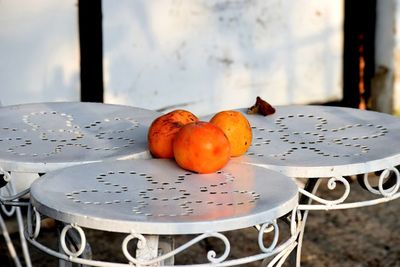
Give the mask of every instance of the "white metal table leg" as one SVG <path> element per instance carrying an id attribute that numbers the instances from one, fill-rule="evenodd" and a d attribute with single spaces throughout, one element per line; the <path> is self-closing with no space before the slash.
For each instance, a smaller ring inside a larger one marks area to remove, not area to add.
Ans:
<path id="1" fill-rule="evenodd" d="M 10 255 L 12 258 L 16 267 L 22 267 L 22 266 L 18 257 L 15 249 L 13 244 L 11 240 L 5 223 L 1 215 L 0 216 L 0 226 L 8 248 Z"/>
<path id="2" fill-rule="evenodd" d="M 155 235 L 146 235 L 145 237 L 146 241 L 144 245 L 139 239 L 136 252 L 136 258 L 139 260 L 150 260 L 159 256 L 164 255 L 174 250 L 174 239 L 171 237 L 162 237 Z M 165 265 L 170 266 L 174 265 L 174 257 L 170 257 L 158 263 L 149 266 L 152 266 L 150 267 L 163 266 Z M 140 264 L 136 266 L 141 266 Z M 145 265 L 148 266 L 150 265 Z"/>
<path id="3" fill-rule="evenodd" d="M 174 250 L 175 249 L 175 245 L 174 238 L 169 236 L 161 236 L 159 240 L 159 255 L 164 255 Z M 174 258 L 173 256 L 171 257 L 166 259 L 161 262 L 161 265 L 171 266 L 174 265 Z"/>
<path id="4" fill-rule="evenodd" d="M 20 207 L 16 207 L 16 214 L 18 227 L 21 245 L 22 250 L 25 261 L 25 265 L 28 267 L 32 267 L 31 260 L 28 247 L 27 242 L 24 236 L 24 223 Z M 7 186 L 10 186 L 10 190 L 12 194 L 16 194 L 15 188 L 13 183 L 13 179 L 12 178 Z"/>
<path id="5" fill-rule="evenodd" d="M 157 257 L 158 255 L 159 236 L 155 235 L 148 235 L 144 236 L 147 242 L 142 242 L 140 239 L 138 242 L 136 252 L 136 258 L 139 260 L 150 260 Z M 150 265 L 147 266 L 155 267 L 160 266 L 159 262 L 154 264 Z M 137 267 L 140 267 L 144 265 L 142 265 L 137 265 Z"/>
<path id="6" fill-rule="evenodd" d="M 25 261 L 27 267 L 32 267 L 30 255 L 28 247 L 27 242 L 24 236 L 24 229 L 23 225 L 24 225 L 21 209 L 18 207 L 16 210 L 16 214 L 17 218 L 19 233 L 21 244 L 23 254 Z"/>
<path id="7" fill-rule="evenodd" d="M 17 220 L 18 230 L 20 238 L 21 246 L 26 267 L 32 267 L 31 260 L 28 247 L 27 242 L 24 236 L 24 223 L 23 218 L 20 207 L 12 207 L 12 209 L 15 209 L 16 216 Z M 14 186 L 13 179 L 9 179 L 8 183 L 5 188 L 9 191 L 8 192 L 11 196 L 16 195 L 16 191 Z M 5 209 L 3 209 L 9 217 L 13 214 L 13 211 L 7 213 Z M 14 251 L 15 253 L 15 248 Z"/>
<path id="8" fill-rule="evenodd" d="M 310 210 L 305 210 L 302 215 L 301 225 L 301 229 L 299 235 L 297 239 L 297 244 L 296 248 L 291 255 L 291 259 L 290 260 L 291 266 L 301 267 L 301 257 L 302 245 L 304 234 L 307 219 L 309 211 Z M 305 187 L 305 189 L 310 191 L 314 195 L 317 191 L 321 181 L 321 179 L 316 178 L 314 179 L 309 179 Z M 311 198 L 308 198 L 304 199 L 300 199 L 300 204 L 311 204 L 312 200 Z"/>

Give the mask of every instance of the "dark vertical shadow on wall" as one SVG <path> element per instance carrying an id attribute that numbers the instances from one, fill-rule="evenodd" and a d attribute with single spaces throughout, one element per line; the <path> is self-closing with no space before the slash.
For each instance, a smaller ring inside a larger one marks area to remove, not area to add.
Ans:
<path id="1" fill-rule="evenodd" d="M 78 0 L 78 7 L 79 32 L 80 50 L 80 62 L 81 84 L 81 101 L 86 102 L 103 102 L 103 53 L 102 30 L 102 4 L 101 0 Z"/>
<path id="2" fill-rule="evenodd" d="M 343 99 L 341 105 L 351 107 L 358 108 L 361 102 L 365 101 L 367 108 L 371 90 L 371 81 L 374 75 L 375 69 L 375 35 L 376 13 L 376 0 L 345 0 L 344 35 L 343 86 Z M 360 75 L 360 57 L 362 57 L 365 63 L 363 72 Z M 360 96 L 360 84 L 363 89 Z"/>

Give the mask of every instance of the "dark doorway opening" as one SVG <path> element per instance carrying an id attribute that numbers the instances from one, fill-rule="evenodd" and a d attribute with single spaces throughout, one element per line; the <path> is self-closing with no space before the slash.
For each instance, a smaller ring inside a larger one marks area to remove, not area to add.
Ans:
<path id="1" fill-rule="evenodd" d="M 80 66 L 81 88 L 81 93 L 80 98 L 82 102 L 103 102 L 103 51 L 102 28 L 102 4 L 101 0 L 78 0 L 78 7 L 79 32 L 80 52 Z"/>
<path id="2" fill-rule="evenodd" d="M 376 14 L 376 0 L 349 0 L 345 1 L 344 24 L 344 42 L 343 65 L 343 98 L 341 102 L 342 106 L 357 108 L 366 109 L 370 106 L 371 82 L 375 72 L 375 36 Z"/>

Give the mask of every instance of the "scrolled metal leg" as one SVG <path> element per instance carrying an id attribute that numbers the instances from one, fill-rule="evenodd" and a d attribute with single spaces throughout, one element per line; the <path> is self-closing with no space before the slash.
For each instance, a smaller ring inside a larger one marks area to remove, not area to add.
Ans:
<path id="1" fill-rule="evenodd" d="M 16 213 L 18 225 L 20 239 L 23 255 L 24 255 L 25 263 L 27 267 L 31 267 L 32 266 L 31 261 L 31 259 L 27 242 L 24 236 L 24 223 L 22 213 L 20 208 L 19 207 L 16 209 Z"/>
<path id="2" fill-rule="evenodd" d="M 22 266 L 18 257 L 14 246 L 9 235 L 6 225 L 1 215 L 0 216 L 0 225 L 2 232 L 2 234 L 4 238 L 10 255 L 13 260 L 16 267 L 22 267 Z"/>
<path id="3" fill-rule="evenodd" d="M 301 227 L 302 226 L 298 224 L 301 222 L 301 212 L 295 209 L 291 212 L 291 215 L 288 214 L 282 222 L 288 223 L 290 227 L 290 234 L 291 238 L 283 245 L 284 249 L 281 248 L 276 251 L 278 253 L 272 259 L 266 258 L 262 261 L 261 266 L 274 267 L 279 267 L 283 265 L 289 255 L 294 254 L 293 250 L 297 247 L 297 240 Z M 263 245 L 260 244 L 261 239 L 260 238 L 261 235 L 267 232 L 273 232 L 274 236 L 270 246 L 265 251 L 272 252 L 276 247 L 277 242 L 279 238 L 279 225 L 274 221 L 270 223 L 267 223 L 259 227 L 259 245 L 261 250 L 264 251 Z M 265 231 L 266 228 L 269 231 Z"/>
<path id="4" fill-rule="evenodd" d="M 301 221 L 299 222 L 300 226 L 300 231 L 297 240 L 297 246 L 295 250 L 291 253 L 290 258 L 290 265 L 293 266 L 300 267 L 301 261 L 302 241 L 303 243 L 304 234 L 306 223 L 308 216 L 309 210 L 302 210 L 301 213 Z M 315 194 L 317 191 L 321 180 L 317 178 L 311 178 L 313 179 L 308 179 L 306 184 L 304 188 L 304 190 L 311 193 L 311 194 Z M 314 200 L 303 194 L 300 197 L 299 202 L 300 204 L 304 204 L 309 205 Z"/>
<path id="5" fill-rule="evenodd" d="M 17 221 L 19 232 L 20 240 L 23 254 L 25 261 L 25 263 L 27 267 L 31 267 L 32 265 L 29 251 L 28 247 L 27 242 L 24 236 L 24 224 L 23 217 L 21 211 L 22 210 L 18 207 L 16 207 L 16 213 Z M 12 180 L 10 180 L 9 185 L 11 189 L 11 192 L 13 195 L 16 194 L 15 188 L 13 183 Z"/>
<path id="6" fill-rule="evenodd" d="M 175 249 L 175 244 L 174 239 L 173 237 L 165 236 L 160 236 L 159 241 L 158 248 L 159 246 L 159 255 L 164 255 L 171 252 Z M 164 260 L 159 264 L 162 266 L 166 265 L 169 266 L 173 266 L 175 260 L 173 256 Z"/>
<path id="7" fill-rule="evenodd" d="M 7 247 L 9 251 L 10 255 L 14 262 L 15 266 L 21 266 L 21 264 L 16 252 L 15 248 L 10 237 L 8 232 L 7 227 L 3 219 L 0 214 L 0 224 L 2 231 L 2 233 L 5 239 Z M 5 190 L 9 193 L 7 194 L 12 195 L 13 191 L 11 186 L 9 182 L 11 181 L 11 177 L 9 173 L 0 168 L 1 178 L 2 183 L 1 181 L 2 186 L 0 186 L 1 191 Z M 10 217 L 13 216 L 16 211 L 16 207 L 11 207 L 9 211 L 3 204 L 3 195 L 1 195 L 2 199 L 1 208 L 6 216 Z M 18 223 L 19 229 L 21 229 L 21 217 L 19 212 L 18 220 L 19 218 Z M 21 242 L 24 249 L 24 240 L 26 246 L 26 242 L 24 238 L 23 237 L 23 241 L 21 238 Z M 30 264 L 30 257 L 26 263 Z M 25 249 L 24 252 L 24 256 L 26 256 L 25 253 Z"/>
<path id="8" fill-rule="evenodd" d="M 25 194 L 25 191 L 17 194 L 12 180 L 10 172 L 4 171 L 0 166 L 0 173 L 4 176 L 2 178 L 8 182 L 4 188 L 0 188 L 3 190 L 6 189 L 11 197 L 6 196 L 2 195 L 0 196 L 1 200 L 1 207 L 5 214 L 10 217 L 16 212 L 17 222 L 23 255 L 25 260 L 26 267 L 30 267 L 32 266 L 28 247 L 27 242 L 24 236 L 24 223 L 20 208 L 18 207 L 12 207 L 8 211 L 3 204 L 11 200 L 15 200 L 18 204 L 18 198 L 24 194 Z"/>
<path id="9" fill-rule="evenodd" d="M 159 236 L 153 235 L 147 235 L 146 237 L 145 235 L 146 242 L 139 240 L 136 252 L 136 258 L 139 260 L 150 260 L 157 257 L 158 256 L 159 242 Z M 151 265 L 147 265 L 147 267 L 156 267 L 161 265 L 160 263 L 156 263 Z M 136 266 L 138 267 L 145 266 L 139 264 Z"/>

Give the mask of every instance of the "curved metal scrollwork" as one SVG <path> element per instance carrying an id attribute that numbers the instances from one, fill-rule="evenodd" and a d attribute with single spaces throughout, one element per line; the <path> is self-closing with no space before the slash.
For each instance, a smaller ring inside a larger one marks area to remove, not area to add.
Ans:
<path id="1" fill-rule="evenodd" d="M 304 195 L 319 203 L 323 204 L 327 206 L 331 206 L 336 205 L 342 203 L 346 200 L 350 193 L 350 185 L 348 181 L 344 178 L 340 176 L 336 176 L 338 177 L 333 177 L 329 179 L 327 184 L 328 188 L 328 189 L 333 190 L 336 188 L 337 184 L 338 181 L 342 183 L 344 185 L 345 189 L 345 190 L 341 197 L 335 200 L 327 200 L 319 197 L 299 187 L 299 191 Z"/>
<path id="2" fill-rule="evenodd" d="M 86 237 L 82 228 L 74 224 L 70 224 L 72 225 L 66 225 L 63 229 L 60 236 L 60 243 L 62 248 L 66 254 L 72 257 L 79 257 L 83 252 L 86 246 Z M 79 233 L 80 239 L 80 245 L 79 249 L 75 252 L 73 252 L 67 247 L 66 242 L 66 235 L 69 229 L 74 229 Z"/>
<path id="3" fill-rule="evenodd" d="M 15 210 L 15 206 L 28 206 L 28 203 L 19 201 L 18 199 L 26 195 L 30 192 L 30 188 L 28 188 L 18 193 L 15 192 L 15 189 L 13 183 L 9 181 L 11 181 L 11 175 L 9 172 L 5 171 L 0 167 L 0 174 L 3 175 L 3 179 L 8 182 L 7 183 L 4 187 L 0 188 L 0 201 L 1 207 L 5 214 L 10 217 L 14 214 Z M 9 210 L 8 210 L 4 207 L 5 205 L 10 206 L 14 206 Z M 6 194 L 3 194 L 3 191 L 6 191 Z"/>
<path id="4" fill-rule="evenodd" d="M 265 263 L 267 267 L 280 266 L 284 263 L 286 259 L 290 254 L 297 244 L 296 240 L 300 231 L 301 223 L 301 214 L 297 208 L 292 211 L 290 218 L 290 229 L 291 237 L 285 242 L 278 247 L 276 247 L 279 237 L 279 226 L 276 221 L 270 223 L 266 223 L 259 228 L 260 232 L 259 233 L 259 245 L 261 250 L 265 253 L 271 253 L 273 250 L 275 254 L 276 252 L 276 256 L 267 264 L 265 260 L 263 262 L 262 267 Z M 262 242 L 262 236 L 265 232 L 264 229 L 267 229 L 272 226 L 272 231 L 274 231 L 274 236 L 270 246 L 266 248 Z"/>
<path id="5" fill-rule="evenodd" d="M 35 239 L 37 238 L 40 232 L 41 220 L 40 214 L 36 211 L 36 208 L 35 208 L 30 205 L 28 206 L 27 219 L 27 233 L 28 233 L 30 238 Z M 34 218 L 34 223 L 32 222 L 32 218 Z M 33 210 L 33 215 L 32 213 Z"/>
<path id="6" fill-rule="evenodd" d="M 400 174 L 398 170 L 393 167 L 391 168 L 386 169 L 380 174 L 378 182 L 378 189 L 376 189 L 372 186 L 371 185 L 369 181 L 369 177 L 368 173 L 364 174 L 363 181 L 364 184 L 368 191 L 372 193 L 377 195 L 381 195 L 385 197 L 391 197 L 395 195 L 398 191 L 400 187 Z M 389 188 L 384 189 L 384 185 L 386 180 L 391 174 L 395 174 L 395 180 L 394 185 L 393 185 Z"/>
<path id="7" fill-rule="evenodd" d="M 11 176 L 9 172 L 5 171 L 4 169 L 0 167 L 0 174 L 4 175 L 3 176 L 3 178 L 5 182 L 9 182 L 11 180 Z"/>
<path id="8" fill-rule="evenodd" d="M 2 205 L 1 204 L 1 208 L 5 215 L 9 217 L 13 216 L 16 210 L 16 208 L 15 206 L 11 206 L 11 208 L 9 209 L 6 208 L 6 205 Z M 6 191 L 8 196 L 12 195 L 12 190 L 8 183 L 6 186 L 0 189 L 2 191 Z M 7 201 L 7 197 L 3 196 L 3 194 L 2 193 L 0 199 L 2 203 L 3 204 Z M 1 173 L 1 169 L 0 171 Z"/>
<path id="9" fill-rule="evenodd" d="M 127 259 L 131 262 L 136 265 L 149 265 L 160 262 L 174 256 L 182 251 L 206 238 L 212 237 L 220 239 L 224 243 L 225 247 L 224 253 L 219 257 L 217 257 L 216 252 L 212 250 L 207 252 L 207 258 L 209 262 L 215 264 L 223 262 L 228 256 L 230 252 L 230 244 L 228 239 L 223 235 L 219 233 L 205 233 L 196 237 L 190 241 L 168 253 L 150 260 L 142 260 L 134 258 L 129 252 L 127 247 L 130 240 L 134 239 L 138 239 L 138 248 L 144 248 L 146 245 L 146 238 L 141 234 L 133 232 L 125 238 L 122 244 L 122 249 L 123 253 Z"/>
<path id="10" fill-rule="evenodd" d="M 341 209 L 345 209 L 363 207 L 374 205 L 386 202 L 400 197 L 400 171 L 393 167 L 389 167 L 380 173 L 377 186 L 372 186 L 369 180 L 369 173 L 364 174 L 362 177 L 358 178 L 360 185 L 371 193 L 382 197 L 378 198 L 350 203 L 342 203 L 346 200 L 350 193 L 350 185 L 348 181 L 342 177 L 336 177 L 330 178 L 327 185 L 330 190 L 336 189 L 336 182 L 339 181 L 345 186 L 345 191 L 341 197 L 335 200 L 329 200 L 323 199 L 301 188 L 299 188 L 300 193 L 323 205 L 313 204 L 298 205 L 300 210 L 318 210 Z"/>
<path id="11" fill-rule="evenodd" d="M 225 248 L 224 252 L 220 257 L 216 257 L 216 252 L 213 250 L 208 251 L 207 254 L 207 258 L 210 262 L 215 263 L 219 263 L 224 261 L 228 256 L 230 252 L 230 244 L 228 239 L 223 235 L 219 233 L 213 233 L 209 235 L 216 238 L 217 238 L 223 241 Z"/>
<path id="12" fill-rule="evenodd" d="M 279 226 L 276 220 L 262 224 L 259 228 L 258 241 L 260 249 L 260 253 L 240 258 L 227 260 L 231 250 L 231 244 L 226 236 L 217 232 L 207 232 L 196 237 L 184 244 L 163 255 L 148 259 L 136 258 L 131 255 L 128 250 L 128 245 L 130 241 L 134 239 L 138 240 L 137 245 L 137 249 L 146 249 L 148 245 L 152 251 L 151 240 L 144 235 L 133 231 L 125 237 L 122 243 L 122 251 L 129 263 L 122 263 L 110 262 L 81 258 L 87 242 L 83 229 L 75 224 L 66 225 L 63 229 L 60 236 L 60 243 L 64 253 L 56 251 L 41 244 L 36 239 L 39 234 L 40 226 L 40 213 L 30 206 L 28 226 L 25 231 L 25 236 L 28 241 L 37 248 L 48 254 L 63 260 L 85 265 L 102 267 L 131 266 L 148 266 L 160 264 L 166 260 L 182 252 L 197 243 L 207 238 L 216 238 L 224 243 L 224 252 L 218 257 L 216 252 L 212 250 L 207 251 L 207 258 L 208 262 L 196 264 L 196 266 L 232 266 L 243 265 L 261 260 L 272 259 L 267 261 L 268 267 L 281 266 L 286 259 L 297 245 L 296 239 L 299 233 L 301 224 L 301 214 L 296 207 L 292 212 L 291 216 L 284 217 L 290 224 L 290 237 L 285 241 L 278 244 L 279 240 Z M 66 236 L 72 228 L 77 231 L 80 237 L 80 244 L 76 252 L 71 251 L 66 244 Z M 263 242 L 263 234 L 274 231 L 273 238 L 270 246 L 266 247 Z M 36 220 L 33 226 L 32 219 Z"/>
<path id="13" fill-rule="evenodd" d="M 263 224 L 260 228 L 258 236 L 258 243 L 261 251 L 265 253 L 269 253 L 274 250 L 278 242 L 279 236 L 279 227 L 275 219 L 273 222 L 268 222 Z M 274 234 L 273 239 L 270 245 L 271 246 L 265 247 L 263 240 L 263 237 L 266 229 L 270 227 L 271 225 L 273 229 L 272 230 Z"/>
<path id="14" fill-rule="evenodd" d="M 8 195 L 12 195 L 12 192 L 10 188 L 8 183 L 11 179 L 11 177 L 10 173 L 6 171 L 2 168 L 0 166 L 0 175 L 3 175 L 3 179 L 5 183 L 6 182 L 5 186 L 0 189 L 1 191 L 6 190 L 7 190 Z M 6 209 L 4 205 L 2 205 L 1 205 L 1 208 L 3 212 L 4 212 L 6 216 L 11 217 L 15 212 L 15 207 L 13 207 L 9 210 Z M 1 204 L 4 204 L 2 203 L 6 200 L 2 194 L 0 194 L 0 198 Z"/>

